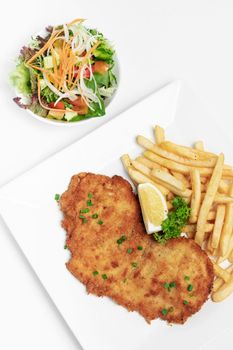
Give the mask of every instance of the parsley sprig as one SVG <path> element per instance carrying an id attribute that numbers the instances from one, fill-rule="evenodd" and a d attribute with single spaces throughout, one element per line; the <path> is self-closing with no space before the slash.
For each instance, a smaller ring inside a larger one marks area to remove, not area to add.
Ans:
<path id="1" fill-rule="evenodd" d="M 161 232 L 157 232 L 153 234 L 154 239 L 160 243 L 164 243 L 168 240 L 172 238 L 179 237 L 182 231 L 182 229 L 186 224 L 187 223 L 191 213 L 191 210 L 186 202 L 180 197 L 175 197 L 172 202 L 173 208 L 173 210 L 168 213 L 168 217 L 162 223 L 162 230 Z"/>

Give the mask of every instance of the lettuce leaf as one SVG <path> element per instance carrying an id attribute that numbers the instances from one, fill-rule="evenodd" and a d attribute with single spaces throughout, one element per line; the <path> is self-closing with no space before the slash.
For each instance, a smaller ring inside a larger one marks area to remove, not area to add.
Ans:
<path id="1" fill-rule="evenodd" d="M 93 55 L 96 60 L 103 60 L 107 62 L 108 63 L 112 63 L 113 61 L 114 50 L 112 48 L 109 43 L 105 40 L 103 41 L 102 41 L 100 45 L 93 51 Z"/>
<path id="2" fill-rule="evenodd" d="M 25 66 L 24 62 L 19 62 L 16 67 L 16 68 L 12 73 L 10 76 L 10 80 L 12 84 L 16 89 L 18 92 L 26 96 L 30 96 L 32 92 L 31 87 L 30 73 L 28 68 Z"/>
<path id="3" fill-rule="evenodd" d="M 48 113 L 47 110 L 42 107 L 39 103 L 37 95 L 34 95 L 32 96 L 31 105 L 28 106 L 28 110 L 29 109 L 34 113 L 42 117 L 46 117 Z"/>
<path id="4" fill-rule="evenodd" d="M 48 86 L 44 88 L 41 92 L 41 96 L 49 103 L 54 102 L 58 99 L 58 95 L 56 95 Z"/>

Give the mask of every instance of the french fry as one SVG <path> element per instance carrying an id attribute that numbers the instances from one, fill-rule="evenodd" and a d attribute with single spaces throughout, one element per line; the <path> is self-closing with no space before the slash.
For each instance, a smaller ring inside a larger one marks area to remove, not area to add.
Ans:
<path id="1" fill-rule="evenodd" d="M 233 262 L 233 250 L 232 250 L 228 258 L 228 259 L 232 264 Z"/>
<path id="2" fill-rule="evenodd" d="M 218 290 L 224 283 L 224 281 L 221 277 L 217 277 L 214 282 L 213 285 L 212 291 L 214 292 Z M 229 274 L 229 279 L 227 281 L 229 280 L 231 276 L 230 275 L 233 271 L 233 265 L 231 265 L 227 268 L 226 269 L 226 270 Z"/>
<path id="3" fill-rule="evenodd" d="M 190 197 L 192 192 L 188 189 L 183 190 L 180 188 L 183 188 L 183 183 L 182 183 L 173 176 L 159 169 L 154 169 L 151 171 L 151 175 L 154 180 L 165 187 L 169 190 L 173 192 L 175 194 L 182 197 Z"/>
<path id="4" fill-rule="evenodd" d="M 173 206 L 171 202 L 169 201 L 165 202 L 167 203 L 167 209 L 170 210 L 174 207 Z"/>
<path id="5" fill-rule="evenodd" d="M 219 186 L 218 190 L 220 193 L 227 194 L 229 193 L 229 184 L 227 183 L 223 180 L 221 180 L 219 184 Z"/>
<path id="6" fill-rule="evenodd" d="M 213 262 L 214 272 L 217 277 L 218 277 L 222 278 L 224 281 L 225 282 L 229 281 L 230 277 L 230 273 L 219 266 L 218 264 L 214 263 Z"/>
<path id="7" fill-rule="evenodd" d="M 157 145 L 158 143 L 158 146 L 161 142 L 165 141 L 165 132 L 163 128 L 157 125 L 156 125 L 154 129 L 154 134 L 156 142 Z"/>
<path id="8" fill-rule="evenodd" d="M 161 169 L 167 172 L 169 172 L 169 170 L 167 168 L 163 167 L 160 165 L 148 159 L 143 156 L 138 156 L 135 160 L 151 169 Z"/>
<path id="9" fill-rule="evenodd" d="M 135 160 L 132 160 L 132 165 L 135 169 L 139 171 L 143 174 L 149 177 L 151 177 L 151 170 L 147 167 L 139 162 Z"/>
<path id="10" fill-rule="evenodd" d="M 227 253 L 223 256 L 220 255 L 220 249 L 218 249 L 218 254 L 217 263 L 220 264 L 229 258 L 230 255 L 233 249 L 233 232 L 229 243 L 229 244 Z"/>
<path id="11" fill-rule="evenodd" d="M 152 184 L 158 188 L 165 197 L 167 195 L 169 191 L 162 186 L 158 184 L 150 178 L 147 176 L 136 170 L 131 167 L 129 168 L 128 169 L 128 173 L 131 179 L 137 183 L 137 184 L 146 183 L 148 182 Z"/>
<path id="12" fill-rule="evenodd" d="M 220 252 L 223 257 L 226 253 L 227 253 L 229 245 L 229 242 L 232 234 L 233 226 L 233 203 L 228 203 L 226 206 L 226 211 L 224 225 L 222 231 L 220 242 Z M 229 194 L 231 196 L 233 196 L 233 183 L 230 187 Z"/>
<path id="13" fill-rule="evenodd" d="M 181 180 L 179 180 L 172 175 L 163 171 L 159 169 L 155 169 L 150 173 L 154 176 L 153 177 L 158 179 L 159 180 L 171 185 L 173 187 L 179 190 L 180 191 L 185 191 L 186 189 L 185 185 L 184 184 Z"/>
<path id="14" fill-rule="evenodd" d="M 216 213 L 216 217 L 214 225 L 214 229 L 213 231 L 211 243 L 213 249 L 218 248 L 218 246 L 220 239 L 223 226 L 225 215 L 225 209 L 226 209 L 225 205 L 218 205 Z"/>
<path id="15" fill-rule="evenodd" d="M 215 158 L 217 157 L 215 154 L 196 149 L 190 148 L 192 147 L 181 146 L 169 141 L 163 141 L 160 146 L 164 149 L 165 149 L 178 155 L 185 157 L 189 159 L 198 160 L 203 160 L 211 158 Z"/>
<path id="16" fill-rule="evenodd" d="M 195 233 L 196 231 L 196 225 L 194 224 L 190 224 L 188 225 L 187 225 L 181 230 L 185 233 L 189 233 L 191 232 Z M 213 231 L 214 225 L 215 224 L 207 223 L 205 225 L 204 231 L 208 233 L 212 231 Z"/>
<path id="17" fill-rule="evenodd" d="M 144 148 L 154 153 L 159 156 L 178 163 L 192 167 L 212 168 L 215 166 L 217 158 L 210 158 L 206 160 L 194 160 L 185 158 L 168 151 L 154 144 L 148 139 L 143 136 L 139 135 L 138 137 L 137 135 L 137 143 Z"/>
<path id="18" fill-rule="evenodd" d="M 190 220 L 189 218 L 190 223 L 196 223 L 201 203 L 201 189 L 200 174 L 198 170 L 194 168 L 193 170 L 192 168 L 190 175 L 192 187 L 191 207 L 191 211 Z"/>
<path id="19" fill-rule="evenodd" d="M 216 302 L 218 302 L 222 301 L 228 297 L 233 291 L 233 276 L 231 272 L 231 276 L 229 280 L 225 283 L 216 291 L 212 293 L 212 300 Z"/>
<path id="20" fill-rule="evenodd" d="M 126 171 L 128 171 L 128 169 L 132 164 L 131 165 L 131 160 L 128 154 L 125 154 L 121 156 L 121 160 Z"/>
<path id="21" fill-rule="evenodd" d="M 143 153 L 143 154 L 146 158 L 154 162 L 159 164 L 164 167 L 168 168 L 170 170 L 174 170 L 174 171 L 188 175 L 189 174 L 192 167 L 178 163 L 169 159 L 163 158 L 148 150 Z M 213 168 L 199 168 L 200 174 L 202 176 L 211 176 L 213 172 Z M 223 170 L 223 177 L 225 172 L 231 177 L 231 173 L 227 170 Z M 232 173 L 232 180 L 233 178 L 233 171 Z"/>
<path id="22" fill-rule="evenodd" d="M 204 151 L 204 145 L 203 141 L 199 140 L 201 141 L 196 141 L 194 145 L 194 148 L 197 150 Z"/>
<path id="23" fill-rule="evenodd" d="M 207 220 L 208 221 L 212 221 L 216 219 L 216 211 L 211 211 L 208 213 Z"/>
<path id="24" fill-rule="evenodd" d="M 222 203 L 223 204 L 229 204 L 233 203 L 233 197 L 224 195 L 217 193 L 214 199 L 214 202 L 218 204 Z"/>
<path id="25" fill-rule="evenodd" d="M 195 237 L 195 241 L 200 245 L 202 244 L 204 237 L 204 230 L 205 224 L 207 220 L 208 214 L 212 205 L 221 179 L 224 161 L 224 155 L 221 153 L 219 156 L 211 178 L 209 184 L 208 188 L 203 201 L 200 208 L 199 215 L 197 223 L 197 232 Z"/>
<path id="26" fill-rule="evenodd" d="M 185 176 L 181 173 L 179 173 L 175 171 L 171 171 L 172 175 L 176 178 L 183 182 L 183 183 L 185 186 L 185 187 L 189 188 L 191 187 L 191 183 L 190 182 L 187 178 L 186 176 Z"/>

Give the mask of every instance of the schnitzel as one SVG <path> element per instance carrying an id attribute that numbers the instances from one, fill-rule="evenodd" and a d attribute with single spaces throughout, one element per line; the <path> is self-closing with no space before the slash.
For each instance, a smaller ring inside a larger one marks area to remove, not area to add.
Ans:
<path id="1" fill-rule="evenodd" d="M 172 323 L 184 323 L 187 318 L 199 310 L 208 297 L 211 290 L 214 276 L 212 264 L 205 252 L 192 240 L 182 237 L 170 240 L 165 244 L 160 244 L 154 241 L 153 237 L 147 235 L 142 221 L 141 212 L 138 200 L 129 182 L 119 176 L 111 177 L 89 173 L 81 173 L 72 177 L 68 190 L 61 195 L 60 204 L 64 217 L 62 224 L 67 233 L 66 244 L 71 253 L 70 259 L 67 263 L 68 270 L 86 286 L 88 293 L 92 293 L 98 296 L 107 296 L 130 311 L 137 311 L 149 322 L 154 319 L 161 318 Z"/>

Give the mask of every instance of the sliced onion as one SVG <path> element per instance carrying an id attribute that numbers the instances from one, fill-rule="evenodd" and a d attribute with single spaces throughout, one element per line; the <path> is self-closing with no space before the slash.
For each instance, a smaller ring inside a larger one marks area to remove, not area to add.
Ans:
<path id="1" fill-rule="evenodd" d="M 68 42 L 69 40 L 69 32 L 66 24 L 63 25 L 64 31 L 65 41 Z"/>

